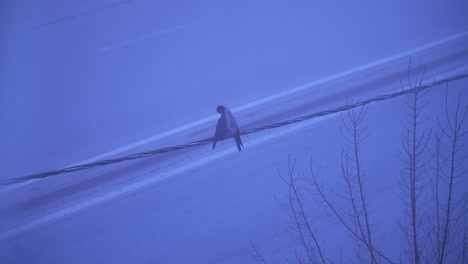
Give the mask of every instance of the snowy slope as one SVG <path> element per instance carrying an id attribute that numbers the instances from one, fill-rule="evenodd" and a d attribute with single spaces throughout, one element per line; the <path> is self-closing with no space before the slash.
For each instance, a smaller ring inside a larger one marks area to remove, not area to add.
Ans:
<path id="1" fill-rule="evenodd" d="M 2 157 L 1 178 L 14 177 L 67 166 L 214 114 L 213 108 L 222 103 L 235 107 L 386 57 L 468 30 L 463 1 L 439 2 L 407 2 L 375 3 L 365 0 L 363 4 L 347 3 L 322 3 L 318 1 L 305 1 L 296 3 L 261 1 L 222 1 L 184 1 L 183 4 L 169 1 L 142 0 L 128 1 L 113 0 L 99 1 L 76 0 L 65 4 L 60 1 L 2 1 L 2 17 L 6 21 L 0 31 L 3 36 L 1 70 L 1 119 L 6 128 L 1 131 L 0 144 L 9 157 Z"/>
<path id="2" fill-rule="evenodd" d="M 139 256 L 143 262 L 151 260 L 173 263 L 188 262 L 207 263 L 234 263 L 246 261 L 244 249 L 249 247 L 250 239 L 258 244 L 271 259 L 291 256 L 290 235 L 284 228 L 284 217 L 273 195 L 283 199 L 286 188 L 275 171 L 284 168 L 288 152 L 301 160 L 303 168 L 308 156 L 329 162 L 323 164 L 325 173 L 336 180 L 338 172 L 336 165 L 340 144 L 338 115 L 334 115 L 293 126 L 246 136 L 244 140 L 248 149 L 238 154 L 230 140 L 224 141 L 214 152 L 208 147 L 180 152 L 147 160 L 79 173 L 72 178 L 60 177 L 44 180 L 48 185 L 40 185 L 40 181 L 3 191 L 5 211 L 10 217 L 3 220 L 3 238 L 13 245 L 29 248 L 30 243 L 43 239 L 43 235 L 67 233 L 67 238 L 57 235 L 57 243 L 64 243 L 73 237 L 93 237 L 93 242 L 76 242 L 60 254 L 43 258 L 47 262 L 55 262 L 85 247 L 101 245 L 114 237 L 126 237 L 125 242 L 111 244 L 102 248 L 98 255 L 107 261 L 124 263 Z M 381 63 L 340 74 L 316 85 L 336 88 L 318 97 L 316 92 L 307 101 L 305 95 L 311 95 L 306 85 L 261 102 L 242 107 L 236 111 L 247 128 L 257 124 L 268 123 L 302 115 L 311 111 L 329 109 L 342 104 L 347 99 L 358 100 L 401 89 L 399 81 L 405 79 L 407 55 L 394 60 L 385 60 Z M 401 168 L 394 165 L 401 134 L 387 132 L 399 130 L 402 113 L 400 99 L 371 106 L 367 123 L 371 134 L 369 153 L 379 153 L 383 156 L 370 155 L 369 175 L 381 175 L 381 164 L 386 164 L 384 180 L 380 177 L 370 184 L 369 193 L 378 190 L 375 204 L 379 205 L 382 201 L 395 200 L 391 189 L 395 187 L 395 178 Z M 466 71 L 466 57 L 452 56 L 436 50 L 449 50 L 457 54 L 466 54 L 466 37 L 461 36 L 442 43 L 453 48 L 445 49 L 437 45 L 423 52 L 433 56 L 424 56 L 428 65 L 435 65 L 427 74 L 428 79 L 439 79 Z M 161 141 L 166 144 L 185 138 L 210 136 L 214 119 L 209 122 L 202 122 L 186 132 L 181 132 Z M 96 256 L 87 254 L 66 261 L 86 262 L 96 260 Z M 381 243 L 386 247 L 397 247 L 401 236 Z M 430 100 L 440 99 L 443 89 L 435 88 Z M 327 224 L 322 212 L 316 214 L 318 226 Z M 335 229 L 324 234 L 328 241 L 339 235 Z M 393 201 L 386 212 L 392 209 L 396 219 L 400 210 Z M 111 251 L 125 252 L 124 246 L 128 252 L 113 259 L 109 255 Z M 439 116 L 444 109 L 439 101 L 433 103 Z M 70 234 L 61 228 L 76 230 Z M 135 143 L 136 148 L 127 151 L 131 152 L 142 147 Z M 275 110 L 261 111 L 257 109 L 273 108 Z M 418 53 L 411 53 L 412 58 L 418 58 Z M 323 102 L 317 107 L 313 107 L 316 101 Z M 163 143 L 144 142 L 156 146 Z M 397 258 L 398 250 L 390 253 Z M 463 90 L 458 82 L 455 89 Z M 182 249 L 186 254 L 177 254 Z M 385 227 L 395 223 L 384 223 Z M 99 236 L 94 228 L 99 228 Z M 151 249 L 151 254 L 143 254 Z M 380 142 L 387 142 L 383 147 Z M 258 115 L 263 112 L 269 115 Z"/>
<path id="3" fill-rule="evenodd" d="M 292 258 L 294 242 L 284 227 L 285 216 L 273 196 L 284 202 L 287 189 L 275 170 L 286 171 L 288 153 L 298 158 L 298 171 L 307 171 L 309 156 L 322 165 L 322 178 L 333 188 L 339 184 L 338 163 L 340 146 L 343 142 L 339 134 L 339 116 L 334 116 L 298 131 L 246 150 L 240 154 L 236 153 L 209 166 L 193 170 L 186 174 L 163 182 L 151 188 L 68 218 L 30 233 L 2 242 L 2 254 L 5 259 L 18 263 L 57 263 L 65 261 L 71 263 L 92 263 L 96 262 L 125 263 L 133 262 L 146 263 L 248 263 L 249 259 L 244 252 L 252 240 L 272 263 L 283 263 L 285 257 Z M 394 259 L 399 258 L 399 250 L 405 247 L 396 222 L 400 212 L 398 200 L 392 191 L 402 166 L 395 157 L 401 144 L 400 126 L 402 115 L 401 107 L 402 99 L 372 105 L 365 120 L 370 136 L 365 144 L 363 160 L 368 178 L 368 191 L 374 198 L 372 212 L 373 220 L 379 224 L 378 236 L 383 239 L 378 245 Z M 326 242 L 327 253 L 334 255 L 339 246 L 348 247 L 350 242 L 343 238 L 342 229 L 333 228 L 322 208 L 311 206 L 311 218 L 320 230 L 319 234 Z M 434 105 L 429 105 L 438 115 L 442 113 L 443 88 L 429 92 L 428 97 Z M 467 81 L 451 84 L 453 92 L 463 91 Z M 467 186 L 465 181 L 458 186 Z M 434 121 L 433 115 L 429 123 Z"/>
<path id="4" fill-rule="evenodd" d="M 237 5 L 186 4 L 193 8 L 182 9 L 155 1 L 105 1 L 98 4 L 78 0 L 76 6 L 43 5 L 39 12 L 31 7 L 31 18 L 9 28 L 21 33 L 8 40 L 9 60 L 18 68 L 30 63 L 34 64 L 24 72 L 12 72 L 5 81 L 7 89 L 2 91 L 2 120 L 11 126 L 2 131 L 1 144 L 9 155 L 2 155 L 2 178 L 9 178 L 84 162 L 119 156 L 211 137 L 217 116 L 213 115 L 215 106 L 222 102 L 232 106 L 243 130 L 343 105 L 347 99 L 355 101 L 401 89 L 399 82 L 406 79 L 409 60 L 427 65 L 427 82 L 466 72 L 468 63 L 467 40 L 463 21 L 462 2 L 451 5 L 430 4 L 417 20 L 413 16 L 419 5 L 369 5 L 366 10 L 354 6 L 290 5 L 275 4 L 266 10 L 262 2 Z M 295 242 L 284 226 L 285 216 L 274 197 L 283 202 L 287 189 L 277 174 L 277 170 L 286 171 L 288 153 L 298 158 L 298 171 L 307 171 L 309 157 L 323 165 L 323 178 L 332 186 L 337 186 L 340 145 L 339 116 L 332 115 L 287 127 L 258 133 L 244 137 L 246 150 L 239 154 L 230 139 L 221 143 L 214 152 L 209 146 L 171 153 L 150 159 L 126 163 L 18 185 L 0 189 L 0 260 L 10 263 L 244 263 L 250 262 L 245 250 L 253 241 L 272 263 L 283 263 L 286 257 L 293 258 Z M 370 106 L 365 124 L 371 135 L 365 145 L 366 154 L 363 158 L 369 178 L 369 193 L 376 194 L 372 210 L 379 227 L 380 246 L 393 259 L 398 259 L 404 244 L 395 219 L 400 216 L 400 205 L 392 191 L 402 166 L 396 158 L 401 142 L 401 98 Z M 321 208 L 310 207 L 311 217 L 327 242 L 326 251 L 333 255 L 353 242 L 343 238 L 342 230 L 333 225 Z M 431 102 L 425 115 L 432 117 L 426 127 L 434 124 L 435 116 L 443 114 L 443 89 L 436 88 L 427 95 Z M 464 91 L 466 80 L 450 84 L 451 92 Z M 398 24 L 390 23 L 396 13 L 391 11 L 401 11 Z M 11 14 L 23 14 L 24 9 L 16 7 Z M 431 19 L 437 15 L 442 18 L 435 22 Z M 31 72 L 30 78 L 19 78 Z"/>

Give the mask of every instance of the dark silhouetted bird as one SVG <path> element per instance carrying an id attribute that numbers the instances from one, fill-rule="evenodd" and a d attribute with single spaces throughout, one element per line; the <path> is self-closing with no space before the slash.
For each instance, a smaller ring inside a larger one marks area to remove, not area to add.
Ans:
<path id="1" fill-rule="evenodd" d="M 234 137 L 238 150 L 241 151 L 243 147 L 243 144 L 240 137 L 240 132 L 235 119 L 231 111 L 226 107 L 220 104 L 216 109 L 221 115 L 217 123 L 216 130 L 213 143 L 213 149 L 214 149 L 218 140 L 222 140 L 230 137 Z"/>

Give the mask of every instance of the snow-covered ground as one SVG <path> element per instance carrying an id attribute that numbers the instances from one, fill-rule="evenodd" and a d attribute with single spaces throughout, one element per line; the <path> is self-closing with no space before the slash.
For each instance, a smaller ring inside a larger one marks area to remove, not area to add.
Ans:
<path id="1" fill-rule="evenodd" d="M 3 152 L 9 155 L 2 159 L 2 178 L 14 177 L 62 167 L 77 163 L 100 154 L 214 114 L 213 109 L 221 102 L 234 108 L 267 96 L 426 44 L 467 30 L 464 1 L 436 2 L 421 1 L 382 3 L 367 1 L 356 3 L 323 3 L 319 1 L 290 2 L 250 1 L 204 1 L 200 3 L 193 1 L 178 2 L 141 0 L 131 1 L 30 1 L 2 1 L 2 54 L 1 103 L 2 123 L 9 124 L 2 129 L 0 140 Z"/>
<path id="2" fill-rule="evenodd" d="M 427 65 L 426 82 L 468 72 L 467 29 L 463 2 L 362 4 L 305 2 L 294 4 L 237 2 L 229 4 L 204 3 L 164 4 L 158 1 L 76 1 L 68 5 L 52 1 L 26 7 L 12 2 L 6 6 L 5 48 L 1 50 L 9 62 L 0 64 L 5 75 L 1 89 L 2 123 L 8 125 L 2 131 L 1 180 L 93 160 L 117 156 L 203 139 L 212 135 L 217 116 L 213 115 L 216 104 L 223 103 L 233 106 L 242 130 L 340 106 L 348 99 L 356 101 L 399 90 L 401 81 L 405 82 L 409 60 Z M 298 171 L 307 172 L 309 157 L 322 165 L 322 176 L 330 187 L 339 186 L 340 115 L 331 115 L 288 127 L 256 133 L 245 137 L 246 150 L 238 154 L 232 140 L 222 141 L 214 152 L 209 146 L 175 152 L 152 158 L 27 183 L 0 189 L 1 203 L 0 258 L 8 263 L 244 263 L 251 261 L 245 251 L 253 241 L 269 261 L 282 264 L 286 257 L 293 258 L 296 244 L 284 226 L 285 215 L 275 199 L 284 202 L 287 188 L 275 171 L 286 171 L 288 153 L 297 159 Z M 379 246 L 395 261 L 406 245 L 398 226 L 401 204 L 392 190 L 403 166 L 396 156 L 401 146 L 402 98 L 371 105 L 364 123 L 370 135 L 365 144 L 363 160 L 368 178 L 368 192 L 373 196 L 372 215 L 378 225 Z M 330 255 L 335 257 L 340 247 L 349 255 L 349 242 L 321 209 L 310 204 L 308 208 Z M 422 126 L 429 129 L 444 110 L 444 89 L 438 87 L 427 94 L 430 104 L 422 113 L 431 118 Z M 450 83 L 451 96 L 466 89 L 467 80 Z M 466 178 L 458 186 L 467 186 Z"/>

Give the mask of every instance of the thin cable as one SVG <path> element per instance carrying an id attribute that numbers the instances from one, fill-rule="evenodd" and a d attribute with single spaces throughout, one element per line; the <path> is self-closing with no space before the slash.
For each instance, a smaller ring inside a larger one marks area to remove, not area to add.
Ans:
<path id="1" fill-rule="evenodd" d="M 402 91 L 384 95 L 379 96 L 352 104 L 344 105 L 344 106 L 329 110 L 319 112 L 289 120 L 284 121 L 257 128 L 250 129 L 242 132 L 241 135 L 245 135 L 265 130 L 279 127 L 304 121 L 310 119 L 336 113 L 347 111 L 355 108 L 364 106 L 374 102 L 382 101 L 401 96 L 407 94 L 419 92 L 430 88 L 442 84 L 466 78 L 468 77 L 468 73 L 454 76 L 447 79 L 432 82 L 431 84 L 424 85 L 415 87 L 411 89 L 402 90 Z"/>
<path id="2" fill-rule="evenodd" d="M 209 138 L 192 142 L 185 144 L 169 147 L 157 149 L 151 151 L 134 154 L 128 156 L 105 160 L 69 167 L 62 169 L 39 173 L 21 177 L 4 180 L 0 181 L 0 185 L 9 185 L 24 182 L 35 179 L 40 179 L 56 175 L 74 172 L 122 162 L 131 160 L 147 158 L 160 154 L 193 147 L 205 145 L 213 142 L 214 138 Z M 432 82 L 432 83 L 393 93 L 379 96 L 352 104 L 345 105 L 334 109 L 322 111 L 311 114 L 288 120 L 256 128 L 246 130 L 240 133 L 242 135 L 246 135 L 297 123 L 314 118 L 342 112 L 367 105 L 371 103 L 378 102 L 401 96 L 407 94 L 419 92 L 430 88 L 436 86 L 453 81 L 463 79 L 468 77 L 468 73 L 454 76 L 447 79 Z"/>

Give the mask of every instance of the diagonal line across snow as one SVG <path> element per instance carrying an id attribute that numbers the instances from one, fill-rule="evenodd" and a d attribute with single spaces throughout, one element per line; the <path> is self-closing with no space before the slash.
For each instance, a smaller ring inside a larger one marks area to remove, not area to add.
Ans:
<path id="1" fill-rule="evenodd" d="M 115 189 L 102 195 L 98 195 L 79 203 L 51 213 L 20 226 L 9 230 L 0 234 L 0 240 L 4 240 L 45 224 L 53 222 L 73 215 L 85 209 L 90 209 L 103 203 L 122 196 L 142 189 L 167 178 L 185 172 L 226 157 L 233 155 L 237 153 L 237 148 L 231 147 L 199 159 L 193 160 L 187 164 L 176 167 L 152 177 L 148 177 L 140 181 L 127 185 L 122 186 L 121 188 Z M 323 118 L 310 120 L 303 123 L 292 125 L 261 137 L 258 137 L 246 143 L 246 147 L 250 147 L 267 142 L 277 137 L 282 136 L 298 129 L 307 127 L 315 123 L 320 122 Z"/>
<path id="2" fill-rule="evenodd" d="M 468 37 L 468 32 L 464 32 L 459 34 L 424 45 L 398 54 L 381 59 L 377 61 L 354 68 L 326 77 L 322 79 L 310 82 L 293 88 L 246 104 L 232 109 L 233 112 L 245 111 L 256 106 L 302 91 L 325 83 L 334 80 L 347 76 L 357 72 L 362 71 L 393 61 L 406 57 L 410 57 L 412 55 L 422 51 L 427 50 L 442 44 L 466 37 Z M 95 161 L 115 155 L 169 136 L 212 121 L 217 119 L 219 115 L 213 115 L 199 120 L 179 127 L 150 137 L 122 147 L 117 149 L 83 161 L 76 164 L 70 165 L 72 166 Z"/>
<path id="3" fill-rule="evenodd" d="M 113 188 L 103 188 L 100 192 L 90 196 L 83 195 L 77 199 L 73 198 L 73 203 L 62 205 L 61 208 L 50 209 L 44 212 L 40 212 L 37 216 L 22 223 L 18 223 L 13 226 L 7 226 L 0 235 L 0 240 L 4 240 L 49 223 L 68 217 L 85 209 L 89 209 L 104 203 L 150 186 L 155 183 L 176 175 L 233 155 L 238 151 L 234 146 L 208 154 L 203 153 L 195 158 L 183 157 L 177 159 L 177 163 L 164 169 L 157 170 L 151 169 L 144 172 L 144 177 L 141 177 L 136 181 L 118 185 Z M 397 60 L 406 59 L 420 52 L 424 52 L 445 44 L 458 41 L 468 36 L 468 32 L 464 32 L 454 36 L 425 45 L 421 47 L 392 56 L 324 78 L 320 80 L 307 83 L 284 92 L 267 97 L 233 109 L 233 111 L 244 115 L 257 107 L 307 90 L 313 87 L 325 84 L 329 82 L 353 75 L 355 73 L 372 69 Z M 102 159 L 128 151 L 138 147 L 182 133 L 197 127 L 205 125 L 218 117 L 214 115 L 203 119 L 151 137 L 98 156 L 79 163 L 80 164 Z M 265 133 L 258 137 L 251 137 L 246 143 L 246 147 L 252 147 L 266 142 L 302 128 L 306 127 L 321 121 L 324 118 L 319 118 Z M 433 75 L 439 78 L 450 73 L 444 67 L 440 72 Z M 7 188 L 1 194 L 13 188 Z M 20 184 L 17 186 L 24 186 L 27 184 Z"/>
<path id="4" fill-rule="evenodd" d="M 143 41 L 149 40 L 156 37 L 169 33 L 184 29 L 185 28 L 202 22 L 206 19 L 199 19 L 201 20 L 197 20 L 187 23 L 171 27 L 166 29 L 160 30 L 143 35 L 133 39 L 129 39 L 119 42 L 119 43 L 107 46 L 100 49 L 100 52 L 107 52 L 116 49 L 124 47 Z"/>
<path id="5" fill-rule="evenodd" d="M 232 109 L 233 113 L 248 112 L 252 109 L 268 103 L 295 95 L 321 85 L 361 72 L 406 58 L 409 59 L 419 53 L 423 53 L 427 51 L 453 42 L 462 41 L 468 37 L 468 31 L 438 40 L 404 52 L 400 53 L 366 64 L 317 80 L 300 85 L 291 89 L 266 97 L 257 100 Z M 71 167 L 83 164 L 94 162 L 125 153 L 137 148 L 157 141 L 162 140 L 177 134 L 188 131 L 196 127 L 202 126 L 217 119 L 218 115 L 213 115 L 196 121 L 170 130 L 133 143 L 102 154 L 65 167 Z M 26 182 L 1 189 L 0 194 L 12 190 L 25 186 L 32 182 Z M 168 32 L 194 24 L 201 22 L 202 20 L 192 22 L 177 26 L 163 31 Z"/>
<path id="6" fill-rule="evenodd" d="M 255 106 L 274 100 L 278 98 L 287 96 L 297 92 L 312 88 L 312 87 L 353 74 L 357 72 L 362 71 L 378 66 L 406 57 L 411 57 L 412 55 L 435 47 L 458 39 L 461 39 L 468 36 L 468 32 L 463 32 L 458 34 L 442 39 L 432 42 L 416 48 L 381 59 L 376 61 L 353 68 L 336 74 L 331 75 L 322 79 L 303 84 L 301 85 L 283 92 L 278 93 L 274 95 L 266 97 L 233 109 L 233 112 L 235 112 L 248 109 Z"/>
<path id="7" fill-rule="evenodd" d="M 468 32 L 463 32 L 453 36 L 436 41 L 410 50 L 391 56 L 354 68 L 326 77 L 322 79 L 310 82 L 293 88 L 246 104 L 232 109 L 233 112 L 237 112 L 246 111 L 252 108 L 275 100 L 279 98 L 285 97 L 314 87 L 331 81 L 351 75 L 357 72 L 366 70 L 378 66 L 406 57 L 411 57 L 412 55 L 455 40 L 468 37 Z M 197 126 L 205 124 L 217 119 L 219 115 L 213 115 L 199 120 L 159 134 L 150 137 L 97 156 L 72 165 L 71 166 L 92 162 L 112 156 L 164 138 L 190 129 Z"/>

